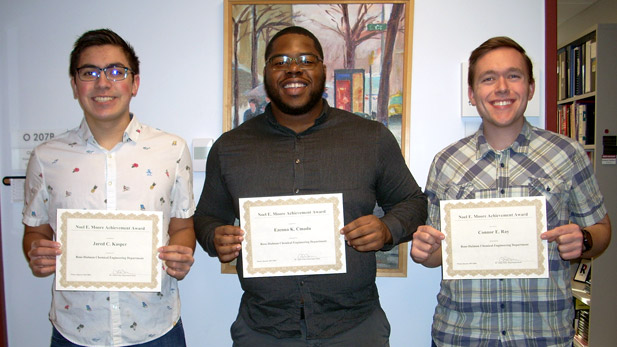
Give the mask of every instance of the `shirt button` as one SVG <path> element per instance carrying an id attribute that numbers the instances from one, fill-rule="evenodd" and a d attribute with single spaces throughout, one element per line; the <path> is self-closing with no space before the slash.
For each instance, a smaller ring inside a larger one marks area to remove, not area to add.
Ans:
<path id="1" fill-rule="evenodd" d="M 501 334 L 505 336 L 506 335 L 506 331 L 505 330 L 500 333 L 503 333 Z"/>
<path id="2" fill-rule="evenodd" d="M 503 304 L 500 305 L 503 310 L 505 308 L 505 304 L 501 303 Z"/>
<path id="3" fill-rule="evenodd" d="M 505 190 L 503 189 L 501 189 L 500 192 L 501 194 L 505 194 Z"/>
<path id="4" fill-rule="evenodd" d="M 500 167 L 502 168 L 506 166 L 505 165 L 504 163 L 500 163 Z"/>
<path id="5" fill-rule="evenodd" d="M 108 184 L 110 186 L 112 186 L 113 182 L 111 181 L 109 181 Z"/>
<path id="6" fill-rule="evenodd" d="M 550 192 L 552 190 L 550 189 L 552 188 L 548 187 L 546 188 L 547 192 Z"/>
<path id="7" fill-rule="evenodd" d="M 298 164 L 302 161 L 300 159 L 296 159 L 295 162 L 297 164 Z"/>

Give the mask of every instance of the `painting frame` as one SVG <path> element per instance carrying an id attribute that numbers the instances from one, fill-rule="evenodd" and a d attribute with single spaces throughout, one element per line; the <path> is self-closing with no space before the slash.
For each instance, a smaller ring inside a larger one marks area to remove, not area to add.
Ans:
<path id="1" fill-rule="evenodd" d="M 327 67 L 326 86 L 328 103 L 341 109 L 347 105 L 343 101 L 337 102 L 336 80 L 347 83 L 346 72 L 357 74 L 356 57 L 364 69 L 362 82 L 356 83 L 355 100 L 353 113 L 382 122 L 392 131 L 399 143 L 405 161 L 409 163 L 407 149 L 409 144 L 413 27 L 414 0 L 353 0 L 326 1 L 320 0 L 224 0 L 223 115 L 223 132 L 230 131 L 255 112 L 253 105 L 267 102 L 262 84 L 260 89 L 259 78 L 265 64 L 263 54 L 266 43 L 275 32 L 289 25 L 305 26 L 317 36 L 324 47 L 324 63 Z M 407 243 L 403 243 L 378 258 L 377 276 L 385 277 L 407 277 Z M 328 42 L 346 46 L 345 53 L 340 63 L 341 54 L 331 53 Z M 354 33 L 357 46 L 348 43 L 350 35 L 340 35 L 339 41 L 328 39 L 337 32 Z M 221 273 L 236 273 L 234 263 L 228 263 L 221 266 Z M 336 25 L 335 18 L 337 14 L 346 19 L 347 31 Z M 328 31 L 327 41 L 320 36 L 321 31 Z M 259 35 L 254 35 L 252 28 L 260 28 Z M 348 47 L 363 46 L 362 50 L 352 50 Z M 327 15 L 316 17 L 317 11 L 321 11 Z M 372 73 L 374 65 L 379 73 Z M 328 18 L 321 24 L 320 17 Z M 333 27 L 327 29 L 325 21 Z"/>

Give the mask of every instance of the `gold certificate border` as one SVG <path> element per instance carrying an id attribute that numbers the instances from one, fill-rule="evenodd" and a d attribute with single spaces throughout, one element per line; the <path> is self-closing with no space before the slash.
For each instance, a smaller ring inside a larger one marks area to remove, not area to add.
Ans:
<path id="1" fill-rule="evenodd" d="M 449 203 L 444 207 L 445 215 L 445 223 L 446 241 L 448 245 L 446 253 L 446 262 L 448 266 L 446 272 L 448 276 L 453 277 L 461 276 L 470 277 L 509 277 L 514 276 L 521 277 L 525 276 L 532 277 L 542 275 L 546 270 L 544 264 L 545 260 L 543 250 L 543 245 L 540 239 L 540 235 L 545 228 L 544 223 L 545 217 L 543 211 L 544 204 L 542 200 L 538 199 L 529 199 L 523 198 L 519 200 L 505 200 L 482 201 L 478 202 L 471 200 L 467 200 Z M 534 268 L 524 268 L 484 270 L 454 270 L 453 265 L 452 246 L 451 211 L 458 209 L 481 208 L 506 207 L 524 207 L 522 206 L 535 207 L 536 215 L 536 229 L 538 237 L 537 245 L 538 258 Z"/>
<path id="2" fill-rule="evenodd" d="M 243 202 L 245 224 L 243 228 L 246 232 L 245 238 L 247 243 L 246 250 L 246 257 L 247 261 L 246 268 L 246 272 L 251 275 L 276 273 L 279 272 L 285 274 L 289 273 L 304 272 L 333 271 L 342 269 L 344 253 L 341 251 L 342 245 L 339 231 L 341 227 L 339 220 L 341 213 L 339 206 L 340 198 L 334 197 L 297 197 L 299 198 L 268 200 L 251 200 Z M 251 235 L 250 210 L 253 207 L 270 206 L 284 206 L 314 204 L 332 204 L 334 223 L 334 227 L 332 231 L 334 234 L 336 263 L 328 265 L 294 266 L 259 268 L 254 267 L 253 262 L 253 255 Z"/>
<path id="3" fill-rule="evenodd" d="M 145 290 L 150 289 L 155 290 L 159 285 L 157 277 L 158 273 L 157 269 L 158 263 L 157 252 L 152 252 L 152 259 L 151 277 L 149 282 L 110 282 L 88 281 L 71 281 L 67 280 L 67 251 L 69 246 L 67 229 L 68 223 L 68 219 L 87 219 L 120 220 L 124 219 L 135 220 L 150 220 L 152 223 L 152 250 L 156 249 L 160 241 L 158 237 L 159 230 L 158 226 L 159 220 L 159 216 L 155 214 L 127 212 L 111 212 L 89 211 L 85 210 L 72 212 L 64 211 L 60 213 L 61 237 L 60 241 L 62 252 L 60 256 L 61 269 L 57 274 L 59 283 L 65 288 L 72 290 L 76 290 L 80 288 L 108 288 L 119 289 L 126 288 L 127 290 L 136 289 L 140 289 Z"/>

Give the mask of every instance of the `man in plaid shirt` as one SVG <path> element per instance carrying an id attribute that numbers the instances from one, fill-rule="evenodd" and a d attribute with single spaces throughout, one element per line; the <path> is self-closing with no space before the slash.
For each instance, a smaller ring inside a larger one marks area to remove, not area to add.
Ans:
<path id="1" fill-rule="evenodd" d="M 531 126 L 524 117 L 527 104 L 534 94 L 535 84 L 532 74 L 532 63 L 522 47 L 508 37 L 496 37 L 488 40 L 473 51 L 469 59 L 468 92 L 470 103 L 475 106 L 482 118 L 482 124 L 477 132 L 450 145 L 436 155 L 429 173 L 426 191 L 429 201 L 429 213 L 427 225 L 419 227 L 413 236 L 411 256 L 414 261 L 428 267 L 436 267 L 442 265 L 441 250 L 440 201 L 488 198 L 542 196 L 546 197 L 547 231 L 541 234 L 541 239 L 548 241 L 549 267 L 549 278 L 482 279 L 442 280 L 432 327 L 433 346 L 572 346 L 574 310 L 570 285 L 569 259 L 594 257 L 603 252 L 610 242 L 611 228 L 606 208 L 589 160 L 582 146 L 572 139 Z"/>

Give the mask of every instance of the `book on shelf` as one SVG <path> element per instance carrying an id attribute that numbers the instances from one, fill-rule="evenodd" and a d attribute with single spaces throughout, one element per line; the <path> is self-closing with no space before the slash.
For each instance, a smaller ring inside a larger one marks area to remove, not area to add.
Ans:
<path id="1" fill-rule="evenodd" d="M 596 81 L 597 59 L 597 45 L 595 35 L 590 41 L 590 53 L 589 76 L 589 92 L 595 92 Z"/>
<path id="2" fill-rule="evenodd" d="M 566 75 L 567 77 L 566 67 L 567 61 L 566 57 L 567 51 L 566 53 L 566 48 L 561 48 L 558 52 L 557 74 L 558 80 L 558 100 L 562 100 L 567 98 L 566 88 L 567 86 L 567 80 Z"/>

